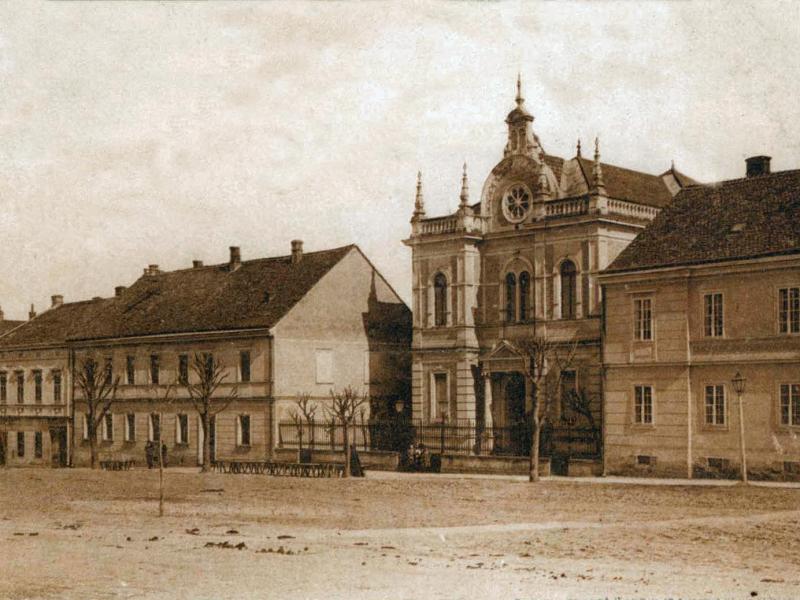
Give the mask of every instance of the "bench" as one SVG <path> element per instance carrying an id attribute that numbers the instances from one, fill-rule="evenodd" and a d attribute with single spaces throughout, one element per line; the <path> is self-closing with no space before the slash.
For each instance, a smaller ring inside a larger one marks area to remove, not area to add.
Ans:
<path id="1" fill-rule="evenodd" d="M 132 469 L 135 465 L 135 460 L 101 460 L 100 465 L 101 469 L 111 471 L 126 471 Z"/>
<path id="2" fill-rule="evenodd" d="M 212 468 L 215 472 L 231 474 L 262 474 L 276 476 L 327 478 L 342 477 L 344 472 L 344 465 L 336 463 L 297 463 L 253 461 L 216 461 L 212 464 Z"/>

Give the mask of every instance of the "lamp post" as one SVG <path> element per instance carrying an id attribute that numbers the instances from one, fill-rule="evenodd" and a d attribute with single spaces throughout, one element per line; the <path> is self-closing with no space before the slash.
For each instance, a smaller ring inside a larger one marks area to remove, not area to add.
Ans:
<path id="1" fill-rule="evenodd" d="M 738 370 L 731 381 L 733 388 L 737 395 L 738 402 L 739 422 L 740 445 L 741 455 L 741 477 L 744 484 L 748 483 L 747 471 L 745 441 L 742 396 L 745 389 L 746 380 Z"/>

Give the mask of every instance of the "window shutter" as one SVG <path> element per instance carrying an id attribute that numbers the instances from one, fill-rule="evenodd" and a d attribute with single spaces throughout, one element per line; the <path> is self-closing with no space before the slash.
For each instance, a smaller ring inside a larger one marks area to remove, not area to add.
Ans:
<path id="1" fill-rule="evenodd" d="M 242 433 L 241 416 L 237 416 L 236 421 L 236 440 L 237 446 L 241 446 L 242 442 Z"/>
<path id="2" fill-rule="evenodd" d="M 184 440 L 181 439 L 180 434 L 181 436 L 180 421 L 180 415 L 176 413 L 175 418 L 175 442 L 178 443 L 182 443 Z"/>
<path id="3" fill-rule="evenodd" d="M 151 414 L 149 415 L 148 416 L 148 440 L 150 441 L 154 441 L 154 430 L 153 415 Z"/>

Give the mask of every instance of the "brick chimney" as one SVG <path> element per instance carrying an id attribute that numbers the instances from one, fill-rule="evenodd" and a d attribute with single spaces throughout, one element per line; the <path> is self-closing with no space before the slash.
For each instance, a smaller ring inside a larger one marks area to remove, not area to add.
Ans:
<path id="1" fill-rule="evenodd" d="M 34 304 L 32 303 L 30 308 L 29 315 L 28 313 L 29 320 L 33 319 L 37 314 L 34 307 Z"/>
<path id="2" fill-rule="evenodd" d="M 229 265 L 229 270 L 234 271 L 238 269 L 241 265 L 241 256 L 240 247 L 236 246 L 229 247 L 230 252 Z"/>
<path id="3" fill-rule="evenodd" d="M 119 297 L 123 294 L 126 289 L 126 286 L 116 286 L 115 289 L 115 297 Z"/>
<path id="4" fill-rule="evenodd" d="M 750 177 L 770 174 L 770 165 L 771 157 L 762 155 L 751 157 L 746 159 L 746 176 Z"/>
<path id="5" fill-rule="evenodd" d="M 298 263 L 302 260 L 303 252 L 303 240 L 291 240 L 291 260 L 292 264 Z"/>
<path id="6" fill-rule="evenodd" d="M 192 263 L 192 267 L 193 269 L 197 269 L 203 267 L 203 261 L 201 260 L 193 260 Z"/>
<path id="7" fill-rule="evenodd" d="M 149 265 L 144 270 L 144 275 L 147 276 L 151 276 L 159 274 L 161 272 L 158 265 L 156 264 L 151 264 Z"/>
<path id="8" fill-rule="evenodd" d="M 63 303 L 63 295 L 52 295 L 51 298 L 51 308 L 55 308 L 61 306 Z"/>

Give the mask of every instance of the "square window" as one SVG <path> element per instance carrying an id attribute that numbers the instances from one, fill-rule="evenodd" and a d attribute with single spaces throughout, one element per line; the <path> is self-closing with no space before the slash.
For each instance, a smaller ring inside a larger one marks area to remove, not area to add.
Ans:
<path id="1" fill-rule="evenodd" d="M 704 294 L 704 333 L 706 337 L 719 337 L 723 336 L 723 297 L 721 293 Z"/>
<path id="2" fill-rule="evenodd" d="M 24 387 L 25 383 L 23 371 L 16 371 L 15 374 L 17 386 L 17 404 L 24 404 Z"/>
<path id="3" fill-rule="evenodd" d="M 723 385 L 709 385 L 705 387 L 705 424 L 710 425 L 721 426 L 726 424 L 726 406 L 725 389 Z"/>
<path id="4" fill-rule="evenodd" d="M 25 432 L 19 431 L 17 434 L 17 457 L 25 457 Z"/>
<path id="5" fill-rule="evenodd" d="M 157 442 L 160 436 L 160 415 L 156 413 L 150 413 L 148 421 L 148 441 Z"/>
<path id="6" fill-rule="evenodd" d="M 184 414 L 176 414 L 176 431 L 175 444 L 188 444 L 188 415 Z"/>
<path id="7" fill-rule="evenodd" d="M 152 354 L 150 357 L 150 375 L 151 383 L 158 385 L 159 383 L 160 367 L 159 356 L 156 354 Z"/>
<path id="8" fill-rule="evenodd" d="M 4 404 L 7 403 L 7 372 L 0 372 L 0 403 Z"/>
<path id="9" fill-rule="evenodd" d="M 634 298 L 634 336 L 637 341 L 651 341 L 653 338 L 653 329 L 652 298 Z"/>
<path id="10" fill-rule="evenodd" d="M 652 386 L 646 385 L 639 385 L 635 387 L 634 416 L 634 423 L 639 424 L 653 424 L 653 390 Z"/>
<path id="11" fill-rule="evenodd" d="M 136 424 L 135 413 L 127 413 L 125 416 L 125 427 L 124 438 L 126 442 L 131 442 L 135 441 L 136 437 Z"/>
<path id="12" fill-rule="evenodd" d="M 110 413 L 105 413 L 103 421 L 103 437 L 102 435 L 104 441 L 113 441 L 113 415 Z"/>
<path id="13" fill-rule="evenodd" d="M 57 370 L 52 371 L 53 385 L 53 402 L 56 404 L 60 404 L 62 399 L 62 376 L 61 371 Z"/>
<path id="14" fill-rule="evenodd" d="M 35 394 L 35 403 L 39 404 L 42 403 L 42 371 L 38 369 L 33 371 L 34 384 Z"/>
<path id="15" fill-rule="evenodd" d="M 188 383 L 189 375 L 189 358 L 187 354 L 180 354 L 178 358 L 178 379 L 179 383 L 185 385 Z"/>
<path id="16" fill-rule="evenodd" d="M 800 426 L 800 383 L 780 384 L 780 412 L 781 424 L 787 426 Z"/>
<path id="17" fill-rule="evenodd" d="M 790 288 L 784 288 L 779 290 L 779 331 L 782 333 L 800 333 L 800 287 L 792 287 Z"/>
<path id="18" fill-rule="evenodd" d="M 34 454 L 35 458 L 43 458 L 43 436 L 41 431 L 36 431 L 34 437 Z"/>
<path id="19" fill-rule="evenodd" d="M 247 447 L 250 446 L 251 433 L 250 428 L 250 415 L 243 414 L 238 416 L 237 421 L 237 446 Z"/>
<path id="20" fill-rule="evenodd" d="M 126 379 L 128 385 L 135 385 L 135 357 L 129 354 L 126 358 Z"/>

